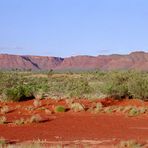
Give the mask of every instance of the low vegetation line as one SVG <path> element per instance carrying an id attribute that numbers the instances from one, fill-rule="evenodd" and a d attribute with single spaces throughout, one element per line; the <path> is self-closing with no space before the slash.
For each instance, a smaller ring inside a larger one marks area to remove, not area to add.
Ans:
<path id="1" fill-rule="evenodd" d="M 89 99 L 100 98 L 111 97 L 117 99 L 131 98 L 136 98 L 144 100 L 148 100 L 148 72 L 128 71 L 110 71 L 106 72 L 97 70 L 97 71 L 84 72 L 76 73 L 70 72 L 60 73 L 56 73 L 50 70 L 49 72 L 31 72 L 9 71 L 0 71 L 0 101 L 21 101 L 28 100 L 34 98 L 38 99 L 47 98 L 53 98 L 57 99 L 64 98 L 91 98 Z"/>

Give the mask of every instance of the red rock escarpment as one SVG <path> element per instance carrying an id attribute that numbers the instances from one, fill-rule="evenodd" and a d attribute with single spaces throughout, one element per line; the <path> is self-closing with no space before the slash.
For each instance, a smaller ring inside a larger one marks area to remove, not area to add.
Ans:
<path id="1" fill-rule="evenodd" d="M 0 69 L 24 69 L 41 70 L 45 70 L 56 69 L 60 70 L 67 69 L 79 69 L 83 70 L 90 69 L 112 70 L 123 69 L 129 69 L 144 70 L 148 71 L 148 53 L 146 52 L 133 52 L 127 55 L 119 55 L 115 54 L 111 55 L 101 55 L 94 57 L 96 56 L 76 56 L 65 58 L 56 57 L 40 56 L 26 56 L 14 55 L 4 54 L 0 54 Z"/>

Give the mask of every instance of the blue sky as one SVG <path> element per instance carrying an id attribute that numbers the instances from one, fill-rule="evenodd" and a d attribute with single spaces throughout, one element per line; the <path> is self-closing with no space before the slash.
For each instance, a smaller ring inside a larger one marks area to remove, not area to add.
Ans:
<path id="1" fill-rule="evenodd" d="M 0 0 L 0 53 L 21 54 L 30 55 L 36 55 L 59 56 L 64 57 L 76 55 L 89 55 L 110 54 L 114 53 L 125 54 L 134 51 L 139 50 L 148 51 L 148 0 Z"/>

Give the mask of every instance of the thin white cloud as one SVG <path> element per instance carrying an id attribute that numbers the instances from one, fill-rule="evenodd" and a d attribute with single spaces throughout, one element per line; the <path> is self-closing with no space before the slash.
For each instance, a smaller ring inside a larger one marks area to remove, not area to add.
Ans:
<path id="1" fill-rule="evenodd" d="M 8 51 L 15 50 L 23 50 L 24 48 L 20 46 L 16 46 L 12 47 L 8 46 L 0 46 L 0 51 L 3 51 L 8 50 L 6 51 L 10 50 Z"/>
<path id="2" fill-rule="evenodd" d="M 108 49 L 100 49 L 100 53 L 107 53 L 111 51 Z"/>

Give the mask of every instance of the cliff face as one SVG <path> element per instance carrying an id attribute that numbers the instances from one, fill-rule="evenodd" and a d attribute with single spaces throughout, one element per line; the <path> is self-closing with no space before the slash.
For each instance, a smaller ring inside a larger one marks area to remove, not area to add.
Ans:
<path id="1" fill-rule="evenodd" d="M 4 54 L 0 54 L 0 69 L 27 69 L 38 70 L 42 70 L 55 69 L 56 66 L 60 64 L 63 60 L 62 58 L 51 57 L 39 56 L 26 56 L 12 55 Z"/>
<path id="2" fill-rule="evenodd" d="M 102 55 L 94 57 L 92 56 L 77 56 L 66 58 L 53 57 L 41 56 L 24 56 L 14 55 L 4 54 L 0 54 L 0 69 L 25 69 L 40 70 L 59 69 L 57 70 L 68 69 L 98 69 L 107 70 L 126 69 L 127 69 L 148 70 L 148 53 L 144 52 L 134 52 L 127 55 L 117 55 L 115 54 L 106 56 Z"/>

